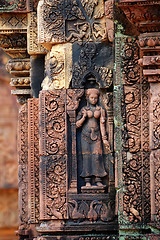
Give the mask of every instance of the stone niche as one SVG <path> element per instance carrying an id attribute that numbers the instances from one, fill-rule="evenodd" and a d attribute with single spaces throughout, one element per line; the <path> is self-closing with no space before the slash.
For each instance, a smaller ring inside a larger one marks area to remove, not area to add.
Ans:
<path id="1" fill-rule="evenodd" d="M 113 126 L 113 122 L 108 120 L 111 118 L 112 106 L 107 108 L 107 100 L 111 101 L 112 93 L 106 93 L 107 98 L 98 102 L 100 91 L 95 88 L 90 88 L 85 91 L 82 89 L 72 89 L 62 90 L 42 91 L 40 95 L 40 136 L 44 136 L 40 140 L 40 219 L 43 221 L 38 229 L 39 232 L 52 232 L 59 231 L 63 228 L 64 232 L 71 232 L 75 231 L 79 233 L 83 231 L 87 233 L 93 231 L 101 232 L 109 231 L 112 225 L 112 231 L 116 230 L 115 209 L 115 202 L 113 164 L 113 138 L 110 139 L 107 130 L 112 134 Z M 92 103 L 92 97 L 95 98 Z"/>
<path id="2" fill-rule="evenodd" d="M 91 88 L 43 90 L 40 93 L 39 99 L 32 99 L 28 100 L 28 104 L 23 105 L 20 112 L 19 125 L 19 148 L 20 156 L 19 160 L 20 186 L 20 214 L 22 221 L 19 232 L 19 236 L 37 236 L 37 239 L 52 239 L 62 237 L 66 239 L 73 239 L 87 236 L 93 233 L 93 237 L 111 237 L 111 239 L 116 239 L 117 229 L 117 220 L 115 214 L 115 197 L 114 164 L 113 137 L 113 117 L 112 92 L 106 91 L 103 94 L 101 89 L 96 88 L 96 82 L 91 73 L 88 76 L 91 82 L 87 83 Z M 28 230 L 28 218 L 29 220 L 30 230 Z M 24 142 L 24 137 L 29 140 Z"/>

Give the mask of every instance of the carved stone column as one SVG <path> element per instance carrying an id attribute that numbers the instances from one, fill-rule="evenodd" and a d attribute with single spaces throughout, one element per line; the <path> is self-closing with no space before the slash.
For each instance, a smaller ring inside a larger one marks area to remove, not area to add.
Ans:
<path id="1" fill-rule="evenodd" d="M 159 166 L 157 162 L 159 158 L 159 140 L 158 130 L 159 126 L 158 117 L 159 112 L 158 108 L 160 100 L 159 97 L 159 87 L 160 71 L 159 67 L 160 63 L 160 38 L 159 40 L 160 32 L 160 17 L 159 13 L 160 9 L 160 1 L 129 1 L 121 0 L 118 4 L 119 7 L 124 13 L 130 22 L 136 27 L 139 32 L 138 43 L 140 52 L 138 57 L 140 58 L 138 62 L 142 67 L 142 72 L 140 80 L 139 80 L 142 85 L 141 99 L 144 103 L 142 109 L 142 110 L 146 109 L 146 104 L 149 98 L 149 140 L 150 162 L 148 169 L 150 168 L 150 184 L 151 198 L 150 202 L 151 206 L 151 215 L 150 219 L 147 219 L 147 223 L 153 227 L 159 229 L 159 205 L 158 203 L 159 199 L 158 195 L 159 187 L 158 185 L 160 178 L 158 174 Z M 144 96 L 143 91 L 148 88 L 147 85 L 149 86 L 150 92 L 148 92 L 148 96 Z M 141 129 L 144 131 L 144 135 L 148 138 L 147 128 L 146 127 Z M 143 117 L 143 121 L 147 122 L 147 115 Z M 144 182 L 148 184 L 147 176 L 146 179 L 144 177 Z M 149 224 L 151 220 L 152 224 Z M 145 160 L 144 165 L 145 167 Z"/>
<path id="2" fill-rule="evenodd" d="M 67 113 L 68 113 L 71 125 L 71 135 L 72 133 L 71 140 L 72 138 L 71 143 L 72 144 L 71 151 L 71 164 L 72 164 L 70 172 L 71 176 L 69 177 L 71 178 L 70 181 L 69 192 L 76 193 L 77 193 L 77 162 L 76 143 L 76 111 L 79 105 L 80 98 L 81 98 L 84 93 L 84 90 L 76 90 L 68 89 L 67 92 Z"/>
<path id="3" fill-rule="evenodd" d="M 14 59 L 10 59 L 8 65 L 8 71 L 14 76 L 11 80 L 11 86 L 15 87 L 16 90 L 11 91 L 13 92 L 11 93 L 18 96 L 17 101 L 22 104 L 31 96 L 30 79 L 30 61 L 29 56 L 27 53 L 27 23 L 28 25 L 27 16 L 27 11 L 29 11 L 29 4 L 23 1 L 19 4 L 16 2 L 10 2 L 10 5 L 6 0 L 5 3 L 0 11 L 0 16 L 1 20 L 0 25 L 0 45 L 6 53 Z"/>

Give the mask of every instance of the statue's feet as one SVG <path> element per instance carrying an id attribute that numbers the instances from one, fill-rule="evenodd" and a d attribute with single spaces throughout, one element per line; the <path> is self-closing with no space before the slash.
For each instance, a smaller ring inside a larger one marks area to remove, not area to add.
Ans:
<path id="1" fill-rule="evenodd" d="M 101 182 L 96 182 L 96 185 L 101 187 L 104 186 Z"/>
<path id="2" fill-rule="evenodd" d="M 87 182 L 86 185 L 86 187 L 91 187 L 91 183 L 89 182 Z"/>

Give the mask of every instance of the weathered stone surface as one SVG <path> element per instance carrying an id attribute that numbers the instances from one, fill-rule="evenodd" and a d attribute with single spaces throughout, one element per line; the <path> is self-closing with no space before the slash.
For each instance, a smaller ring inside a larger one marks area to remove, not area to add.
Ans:
<path id="1" fill-rule="evenodd" d="M 44 90 L 48 90 L 68 88 L 71 80 L 72 74 L 72 44 L 68 43 L 64 44 L 57 45 L 52 47 L 51 51 L 46 55 L 46 65 L 45 70 L 46 70 L 45 74 L 46 76 L 42 83 L 42 89 Z"/>
<path id="2" fill-rule="evenodd" d="M 6 66 L 8 71 L 15 77 L 11 79 L 11 86 L 15 87 L 17 89 L 11 91 L 13 95 L 17 95 L 17 101 L 21 104 L 25 103 L 28 98 L 32 95 L 32 92 L 30 86 L 30 64 L 30 59 L 28 58 L 22 59 L 24 58 L 18 58 L 14 59 L 10 59 L 7 64 Z"/>
<path id="3" fill-rule="evenodd" d="M 138 29 L 142 32 L 158 32 L 160 29 L 160 18 L 159 13 L 160 9 L 160 5 L 159 1 L 149 0 L 136 0 L 133 1 L 129 0 L 120 0 L 118 4 L 119 8 L 123 9 L 122 10 L 130 21 L 134 24 L 135 24 Z"/>
<path id="4" fill-rule="evenodd" d="M 26 32 L 27 26 L 27 15 L 23 13 L 19 14 L 15 14 L 14 12 L 13 14 L 7 13 L 3 14 L 5 13 L 1 14 L 0 15 L 0 32 L 1 34 L 5 32 L 8 33 L 12 33 L 17 31 L 15 30 L 19 30 L 19 32 L 24 33 Z"/>
<path id="5" fill-rule="evenodd" d="M 28 52 L 30 55 L 41 54 L 45 54 L 47 53 L 47 49 L 45 49 L 42 45 L 38 43 L 38 36 L 37 19 L 37 13 L 35 12 L 33 12 L 28 14 L 28 19 L 27 36 L 27 40 L 28 40 L 27 44 L 27 48 Z"/>
<path id="6" fill-rule="evenodd" d="M 159 82 L 160 73 L 159 69 L 160 61 L 160 57 L 159 53 L 160 43 L 159 33 L 157 32 L 153 32 L 151 33 L 146 33 L 140 34 L 139 39 L 139 44 L 141 52 L 141 58 L 139 59 L 139 63 L 143 68 L 143 75 L 147 77 L 149 83 Z M 153 52 L 154 49 L 154 54 Z"/>
<path id="7" fill-rule="evenodd" d="M 63 0 L 48 2 L 44 0 L 40 0 L 38 7 L 38 35 L 39 43 L 43 44 L 46 48 L 50 48 L 52 44 L 58 43 L 69 42 L 73 42 L 77 41 L 80 45 L 84 42 L 89 41 L 97 41 L 99 42 L 107 40 L 107 35 L 105 25 L 104 8 L 104 4 L 103 0 L 95 1 L 96 2 L 88 1 L 79 1 L 81 2 L 67 0 Z M 52 15 L 54 11 L 54 16 Z"/>
<path id="8" fill-rule="evenodd" d="M 119 210 L 122 211 L 120 220 L 121 224 L 125 224 L 127 221 L 131 223 L 135 222 L 150 221 L 150 197 L 149 193 L 150 189 L 150 176 L 148 171 L 149 167 L 149 97 L 148 99 L 149 92 L 148 85 L 144 79 L 141 80 L 143 84 L 139 84 L 141 72 L 138 63 L 138 47 L 134 39 L 126 38 L 121 38 L 122 43 L 120 44 L 121 50 L 121 61 L 119 71 L 122 67 L 122 78 L 117 80 L 124 82 L 123 90 L 123 94 L 121 111 L 121 115 L 119 121 L 119 129 L 123 125 L 121 135 L 123 140 L 122 147 L 117 140 L 116 142 L 117 156 L 118 157 L 117 161 L 119 165 L 118 174 L 121 168 L 121 162 L 122 160 L 123 178 L 123 182 L 125 185 L 125 192 L 120 188 L 119 195 L 119 202 L 120 200 Z M 141 211 L 145 203 L 145 214 Z M 122 193 L 123 195 L 123 201 L 121 201 Z M 143 188 L 143 199 L 142 196 L 142 186 Z M 121 179 L 117 181 L 121 184 Z"/>
<path id="9" fill-rule="evenodd" d="M 107 33 L 109 42 L 113 42 L 114 38 L 114 23 L 113 18 L 114 20 L 113 11 L 113 7 L 114 3 L 113 0 L 109 0 L 105 2 L 105 18 Z"/>
<path id="10" fill-rule="evenodd" d="M 159 108 L 160 104 L 160 100 L 159 91 L 160 87 L 158 83 L 151 83 L 150 86 L 150 97 L 151 95 L 150 104 L 150 147 L 152 150 L 155 149 L 159 149 L 160 145 L 159 132 L 159 116 L 160 112 Z"/>
<path id="11" fill-rule="evenodd" d="M 111 87 L 113 82 L 113 56 L 112 47 L 109 45 L 104 44 L 100 43 L 88 42 L 81 47 L 80 48 L 78 44 L 73 44 L 73 59 L 72 80 L 72 87 L 75 88 L 87 88 L 91 87 L 94 88 L 97 84 L 100 89 L 103 89 Z"/>
<path id="12" fill-rule="evenodd" d="M 28 108 L 27 104 L 24 104 L 20 109 L 18 123 L 18 152 L 19 172 L 19 213 L 20 223 L 23 224 L 27 223 L 28 219 Z"/>
<path id="13" fill-rule="evenodd" d="M 154 222 L 159 222 L 160 220 L 160 210 L 159 212 L 160 206 L 160 194 L 159 196 L 160 187 L 159 189 L 160 183 L 160 166 L 159 162 L 160 154 L 160 150 L 158 149 L 159 150 L 154 150 L 151 152 L 150 159 L 150 165 L 151 183 L 151 220 Z"/>
<path id="14" fill-rule="evenodd" d="M 28 151 L 28 177 L 29 175 L 28 182 L 28 202 L 29 208 L 28 217 L 32 223 L 37 223 L 39 220 L 39 197 L 40 199 L 39 190 L 39 163 L 40 159 L 39 152 L 39 100 L 37 99 L 32 99 L 28 100 Z"/>
<path id="15" fill-rule="evenodd" d="M 66 188 L 66 181 L 67 183 L 66 174 L 66 163 L 67 158 L 66 153 L 67 153 L 66 140 L 67 139 L 65 127 L 66 122 L 65 109 L 65 91 L 56 90 L 54 91 L 42 91 L 40 97 L 40 135 L 42 136 L 40 139 L 40 202 L 40 219 L 65 219 Z"/>

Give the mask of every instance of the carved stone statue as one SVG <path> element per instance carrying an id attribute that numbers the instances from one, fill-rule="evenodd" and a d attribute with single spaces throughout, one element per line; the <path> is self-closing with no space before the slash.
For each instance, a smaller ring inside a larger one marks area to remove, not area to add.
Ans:
<path id="1" fill-rule="evenodd" d="M 86 187 L 90 187 L 95 182 L 96 186 L 101 187 L 105 187 L 102 183 L 102 178 L 107 175 L 104 165 L 102 153 L 102 141 L 108 151 L 106 152 L 110 153 L 110 149 L 109 144 L 107 140 L 105 125 L 106 122 L 105 111 L 101 106 L 98 106 L 99 90 L 93 88 L 86 91 L 87 106 L 83 107 L 77 116 L 77 120 L 76 124 L 77 128 L 82 127 L 81 138 L 81 143 L 83 162 L 83 166 L 82 171 L 80 176 L 85 180 Z"/>

